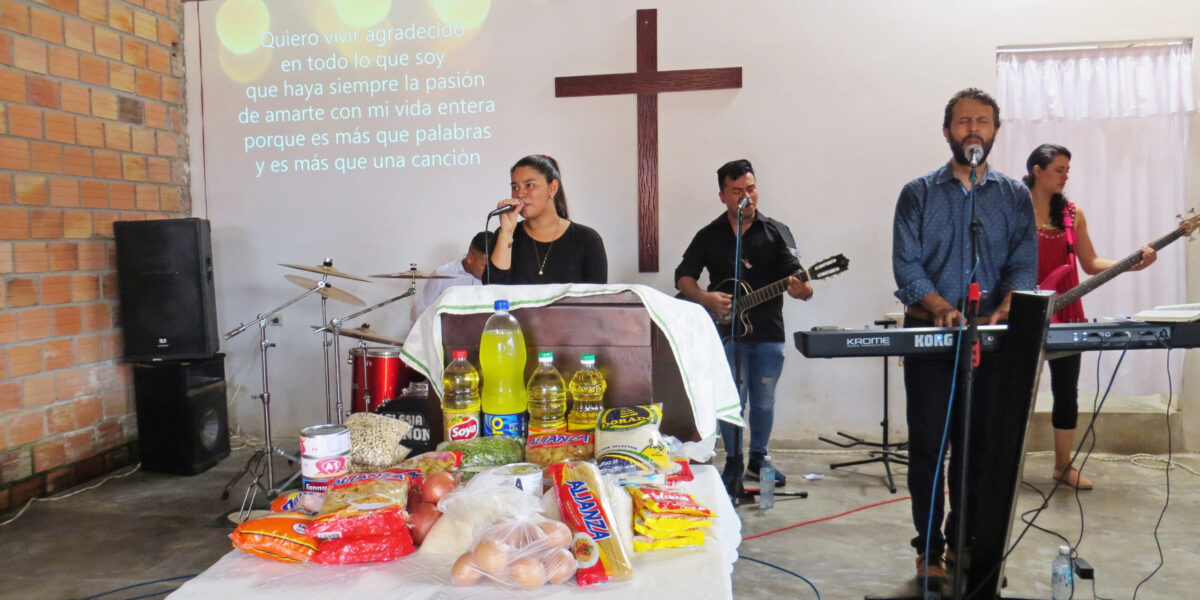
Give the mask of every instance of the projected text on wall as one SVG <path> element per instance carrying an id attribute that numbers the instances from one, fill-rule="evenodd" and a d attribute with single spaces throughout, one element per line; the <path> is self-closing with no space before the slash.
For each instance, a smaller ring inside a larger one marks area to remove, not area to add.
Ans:
<path id="1" fill-rule="evenodd" d="M 307 3 L 306 24 L 289 17 L 276 19 L 261 0 L 227 0 L 218 11 L 216 25 L 221 44 L 219 57 L 223 71 L 235 84 L 238 101 L 228 124 L 236 133 L 250 176 L 261 179 L 300 174 L 334 174 L 345 176 L 371 171 L 468 167 L 482 164 L 481 150 L 492 137 L 492 122 L 497 114 L 497 101 L 488 94 L 488 74 L 460 66 L 454 53 L 474 31 L 466 25 L 424 14 L 393 25 L 402 17 L 381 11 L 368 13 L 377 3 Z"/>

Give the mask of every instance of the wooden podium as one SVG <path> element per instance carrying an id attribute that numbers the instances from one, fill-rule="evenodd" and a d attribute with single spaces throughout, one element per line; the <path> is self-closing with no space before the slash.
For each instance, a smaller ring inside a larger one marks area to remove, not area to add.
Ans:
<path id="1" fill-rule="evenodd" d="M 510 311 L 520 323 L 528 352 L 525 378 L 536 368 L 538 351 L 554 352 L 555 366 L 567 381 L 578 368 L 580 354 L 591 353 L 596 355 L 597 366 L 604 374 L 607 384 L 604 400 L 605 408 L 640 405 L 655 402 L 663 404 L 664 420 L 660 431 L 684 441 L 700 441 L 693 414 L 674 355 L 663 331 L 650 319 L 649 314 L 636 294 L 627 291 L 609 294 L 564 298 L 542 307 L 516 308 Z M 489 313 L 462 315 L 444 313 L 441 317 L 444 356 L 450 356 L 453 350 L 466 349 L 473 364 L 479 365 L 478 354 L 481 335 Z"/>

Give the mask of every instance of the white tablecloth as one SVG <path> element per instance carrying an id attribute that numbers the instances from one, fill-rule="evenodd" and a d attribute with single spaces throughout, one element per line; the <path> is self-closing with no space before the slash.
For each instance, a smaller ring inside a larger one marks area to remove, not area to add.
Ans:
<path id="1" fill-rule="evenodd" d="M 450 583 L 450 568 L 454 557 L 416 553 L 389 563 L 339 566 L 282 563 L 259 558 L 235 549 L 168 597 L 174 600 L 236 598 L 240 599 L 319 600 L 346 598 L 354 600 L 394 599 L 533 598 L 686 598 L 690 600 L 732 598 L 731 573 L 741 539 L 741 522 L 725 493 L 715 466 L 694 465 L 695 480 L 684 485 L 702 503 L 716 512 L 717 517 L 701 548 L 664 550 L 636 553 L 633 558 L 635 577 L 630 581 L 595 585 L 583 588 L 576 585 L 573 578 L 564 584 L 544 586 L 533 591 L 509 590 L 486 580 L 473 586 L 455 586 Z"/>

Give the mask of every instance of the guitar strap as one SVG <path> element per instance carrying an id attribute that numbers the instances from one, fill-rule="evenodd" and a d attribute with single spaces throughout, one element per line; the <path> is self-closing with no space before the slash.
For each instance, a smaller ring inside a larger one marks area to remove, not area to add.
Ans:
<path id="1" fill-rule="evenodd" d="M 1074 266 L 1076 261 L 1075 251 L 1076 237 L 1074 226 L 1074 219 L 1076 208 L 1072 202 L 1068 202 L 1063 211 L 1063 218 L 1065 233 L 1067 241 L 1067 251 L 1068 255 L 1067 260 L 1068 265 Z"/>
<path id="2" fill-rule="evenodd" d="M 1076 210 L 1074 203 L 1068 202 L 1063 211 L 1064 232 L 1066 237 L 1067 247 L 1067 258 L 1066 263 L 1057 267 L 1049 273 L 1039 285 L 1039 289 L 1052 291 L 1056 291 L 1058 283 L 1067 273 L 1076 268 L 1076 257 L 1075 253 L 1076 239 L 1076 233 L 1074 227 L 1074 218 Z"/>

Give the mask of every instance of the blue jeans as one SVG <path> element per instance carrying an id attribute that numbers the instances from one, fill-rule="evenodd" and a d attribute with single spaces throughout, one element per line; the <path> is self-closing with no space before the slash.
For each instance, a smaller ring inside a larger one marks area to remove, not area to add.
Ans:
<path id="1" fill-rule="evenodd" d="M 743 412 L 749 402 L 750 451 L 752 456 L 765 456 L 772 429 L 776 385 L 782 370 L 785 346 L 783 342 L 742 342 L 736 345 L 740 354 L 742 375 L 739 394 Z M 723 421 L 718 421 L 727 457 L 742 456 L 742 450 L 737 444 L 740 439 L 737 426 Z M 734 362 L 733 341 L 725 342 L 725 351 L 732 372 Z M 739 378 L 734 372 L 735 382 Z"/>

